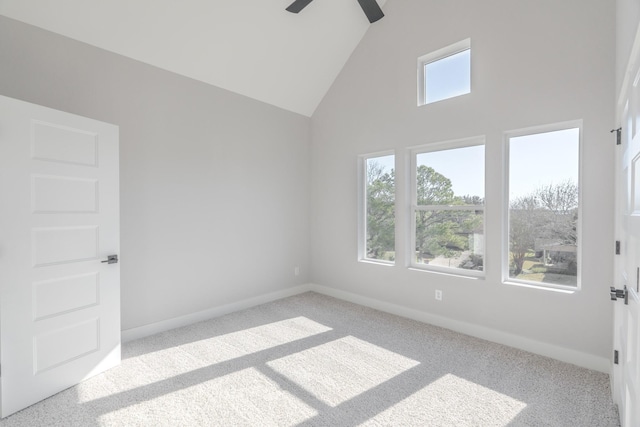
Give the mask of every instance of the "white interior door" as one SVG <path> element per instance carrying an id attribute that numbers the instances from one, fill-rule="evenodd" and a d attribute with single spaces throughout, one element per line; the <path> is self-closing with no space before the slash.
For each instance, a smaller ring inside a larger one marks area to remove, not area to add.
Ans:
<path id="1" fill-rule="evenodd" d="M 614 286 L 621 291 L 626 290 L 615 303 L 614 314 L 614 349 L 618 354 L 618 361 L 612 365 L 612 388 L 614 400 L 618 405 L 622 427 L 635 427 L 640 426 L 640 298 L 640 130 L 640 50 L 640 39 L 638 39 L 630 60 L 626 78 L 620 95 L 617 115 L 621 126 L 620 143 L 616 171 L 617 202 L 616 207 L 616 238 L 621 242 L 620 255 L 616 255 Z"/>
<path id="2" fill-rule="evenodd" d="M 102 263 L 107 256 L 119 254 L 119 212 L 118 127 L 112 125 L 0 96 L 0 381 L 1 416 L 5 417 L 120 363 L 120 272 L 118 263 Z"/>

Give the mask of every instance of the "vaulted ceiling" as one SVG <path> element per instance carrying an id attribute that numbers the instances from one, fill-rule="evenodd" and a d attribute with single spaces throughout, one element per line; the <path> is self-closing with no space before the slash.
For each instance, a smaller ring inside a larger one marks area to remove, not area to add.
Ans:
<path id="1" fill-rule="evenodd" d="M 307 116 L 311 116 L 347 60 L 370 26 L 381 22 L 370 24 L 356 0 L 315 0 L 297 15 L 284 10 L 293 0 L 0 0 L 0 14 L 89 44 Z M 382 7 L 386 0 L 377 0 Z"/>

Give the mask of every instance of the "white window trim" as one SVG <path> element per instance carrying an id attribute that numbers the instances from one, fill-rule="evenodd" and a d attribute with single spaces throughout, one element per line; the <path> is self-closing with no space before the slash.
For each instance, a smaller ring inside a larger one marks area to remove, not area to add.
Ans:
<path id="1" fill-rule="evenodd" d="M 502 227 L 503 233 L 502 256 L 502 284 L 511 285 L 555 291 L 566 291 L 570 293 L 581 290 L 582 265 L 582 252 L 583 192 L 583 120 L 573 120 L 558 123 L 531 127 L 504 132 L 503 137 L 503 174 Z M 578 202 L 577 242 L 578 241 L 576 258 L 578 264 L 576 286 L 570 286 L 522 280 L 509 277 L 509 160 L 509 143 L 511 138 L 572 129 L 579 128 L 578 179 Z"/>
<path id="2" fill-rule="evenodd" d="M 471 137 L 453 140 L 434 143 L 409 148 L 410 156 L 410 179 L 411 203 L 408 213 L 408 220 L 410 237 L 406 240 L 410 243 L 407 260 L 409 269 L 435 272 L 458 276 L 478 278 L 484 278 L 486 274 L 486 140 L 485 136 Z M 483 247 L 483 271 L 461 269 L 456 267 L 444 267 L 425 264 L 420 264 L 414 261 L 414 257 L 416 244 L 416 223 L 414 219 L 414 213 L 419 210 L 434 210 L 434 208 L 438 210 L 466 210 L 475 211 L 482 210 L 483 214 L 483 222 L 485 229 L 485 239 Z M 417 204 L 417 155 L 423 153 L 434 152 L 452 149 L 469 147 L 481 145 L 485 147 L 485 203 L 482 207 L 476 206 L 453 206 L 439 205 L 433 206 Z"/>
<path id="3" fill-rule="evenodd" d="M 368 159 L 392 155 L 394 156 L 394 169 L 396 169 L 397 159 L 395 150 L 388 150 L 379 152 L 365 154 L 358 156 L 358 261 L 360 262 L 390 266 L 394 266 L 397 262 L 368 258 L 366 254 L 367 218 L 366 214 L 367 210 L 366 197 L 367 172 L 366 163 Z M 395 189 L 397 195 L 397 187 L 394 183 Z M 397 216 L 397 207 L 396 214 Z"/>
<path id="4" fill-rule="evenodd" d="M 471 39 L 468 38 L 430 53 L 418 57 L 417 62 L 417 80 L 418 94 L 417 105 L 422 106 L 427 105 L 426 99 L 425 82 L 425 66 L 428 64 L 464 51 L 471 49 Z"/>

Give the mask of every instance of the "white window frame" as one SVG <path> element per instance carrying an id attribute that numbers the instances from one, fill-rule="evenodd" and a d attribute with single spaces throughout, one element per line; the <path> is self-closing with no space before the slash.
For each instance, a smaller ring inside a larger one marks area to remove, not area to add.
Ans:
<path id="1" fill-rule="evenodd" d="M 484 278 L 486 274 L 486 178 L 487 174 L 486 167 L 486 140 L 485 136 L 477 136 L 468 138 L 439 142 L 410 148 L 410 160 L 411 206 L 409 212 L 410 235 L 408 240 L 410 243 L 408 262 L 409 268 L 413 269 L 443 273 L 459 276 L 479 278 Z M 453 210 L 458 211 L 462 210 L 475 211 L 483 210 L 483 227 L 485 231 L 483 245 L 483 271 L 470 270 L 454 267 L 444 267 L 426 264 L 417 263 L 415 259 L 416 237 L 416 228 L 415 213 L 420 210 Z M 451 206 L 443 205 L 417 205 L 417 155 L 424 153 L 435 152 L 453 149 L 470 147 L 482 145 L 485 149 L 484 186 L 485 198 L 485 202 L 482 206 L 472 205 Z"/>
<path id="2" fill-rule="evenodd" d="M 422 56 L 417 59 L 418 95 L 417 105 L 422 106 L 436 102 L 442 101 L 471 93 L 471 86 L 469 92 L 467 93 L 444 99 L 438 101 L 428 102 L 426 98 L 425 69 L 426 65 L 440 60 L 464 51 L 471 49 L 471 38 L 466 39 Z"/>
<path id="3" fill-rule="evenodd" d="M 583 121 L 579 120 L 568 121 L 526 128 L 504 132 L 503 141 L 503 200 L 502 204 L 503 218 L 502 270 L 502 284 L 565 292 L 573 292 L 581 290 L 582 252 L 583 194 Z M 578 210 L 577 233 L 577 248 L 576 259 L 578 264 L 577 269 L 576 286 L 563 285 L 548 283 L 523 280 L 509 277 L 509 258 L 510 254 L 509 239 L 510 212 L 509 205 L 510 155 L 509 150 L 511 138 L 566 130 L 579 128 L 578 147 Z"/>
<path id="4" fill-rule="evenodd" d="M 397 157 L 394 149 L 378 152 L 361 155 L 358 158 L 358 261 L 389 266 L 395 266 L 397 259 L 394 261 L 380 260 L 367 257 L 367 187 L 367 161 L 374 158 L 394 155 L 394 170 L 397 170 Z M 397 224 L 397 183 L 394 182 L 395 201 L 394 208 L 395 221 Z M 395 249 L 397 253 L 397 235 L 394 228 Z"/>

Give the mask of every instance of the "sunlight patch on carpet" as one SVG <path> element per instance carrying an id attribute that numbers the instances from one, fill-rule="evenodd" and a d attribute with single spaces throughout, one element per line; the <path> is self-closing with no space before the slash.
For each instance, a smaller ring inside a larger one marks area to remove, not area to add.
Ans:
<path id="1" fill-rule="evenodd" d="M 171 392 L 121 408 L 103 415 L 99 417 L 100 425 L 110 426 L 125 420 L 132 425 L 218 425 L 222 422 L 237 426 L 249 426 L 256 425 L 256 420 L 260 420 L 260 426 L 294 426 L 316 416 L 317 412 L 292 394 L 283 389 L 275 382 L 254 368 L 248 368 L 189 387 Z"/>
<path id="2" fill-rule="evenodd" d="M 331 328 L 301 316 L 259 326 L 182 345 L 181 349 L 203 360 L 208 364 L 218 363 L 265 350 L 333 330 Z"/>
<path id="3" fill-rule="evenodd" d="M 161 350 L 154 350 L 123 360 L 121 365 L 109 371 L 107 375 L 109 380 L 105 387 L 92 387 L 100 378 L 92 379 L 84 386 L 78 387 L 78 401 L 82 403 L 106 397 L 111 393 L 123 392 L 161 383 L 169 379 L 217 364 L 293 342 L 333 330 L 333 329 L 302 316 L 270 323 L 179 345 L 169 346 Z M 145 341 L 140 341 L 138 345 L 144 345 Z"/>
<path id="4" fill-rule="evenodd" d="M 527 405 L 518 400 L 451 374 L 447 374 L 381 413 L 361 425 L 365 426 L 390 425 L 397 423 L 401 420 L 410 420 L 413 425 L 444 425 L 467 426 L 508 426 Z"/>
<path id="5" fill-rule="evenodd" d="M 390 351 L 352 336 L 348 336 L 267 363 L 268 366 L 289 379 L 315 397 L 330 406 L 334 407 L 367 391 L 418 365 L 419 362 Z"/>

